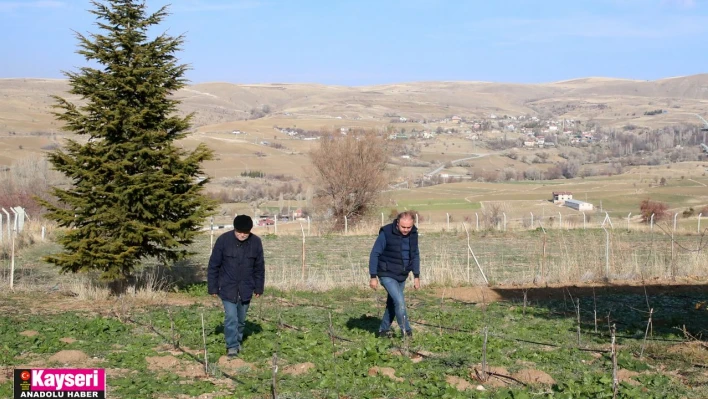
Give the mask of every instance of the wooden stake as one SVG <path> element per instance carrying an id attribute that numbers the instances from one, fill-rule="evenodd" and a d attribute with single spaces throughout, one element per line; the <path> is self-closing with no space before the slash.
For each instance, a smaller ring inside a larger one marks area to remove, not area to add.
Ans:
<path id="1" fill-rule="evenodd" d="M 271 383 L 272 397 L 273 399 L 277 399 L 278 395 L 277 394 L 277 377 L 278 367 L 277 362 L 278 360 L 277 351 L 273 353 L 272 362 L 272 378 Z"/>
<path id="2" fill-rule="evenodd" d="M 651 308 L 649 314 L 649 318 L 648 320 L 644 338 L 639 358 L 642 359 L 646 344 L 648 333 L 649 335 L 650 328 L 652 325 L 653 308 Z"/>
<path id="3" fill-rule="evenodd" d="M 481 382 L 486 382 L 488 378 L 487 371 L 487 350 L 488 332 L 488 328 L 486 325 L 483 330 L 484 334 L 483 346 L 482 351 L 482 375 L 483 381 Z"/>
<path id="4" fill-rule="evenodd" d="M 576 306 L 577 326 L 577 344 L 579 348 L 581 345 L 581 331 L 580 310 L 580 302 L 579 298 L 576 298 Z"/>
<path id="5" fill-rule="evenodd" d="M 593 303 L 594 311 L 593 309 L 594 315 L 594 332 L 596 333 L 598 332 L 597 321 L 597 312 L 596 299 L 594 287 L 592 287 L 593 297 Z"/>
<path id="6" fill-rule="evenodd" d="M 209 376 L 208 375 L 208 354 L 206 341 L 205 330 L 204 315 L 202 311 L 201 316 L 201 322 L 203 339 L 204 351 L 204 359 L 205 375 Z"/>
<path id="7" fill-rule="evenodd" d="M 613 391 L 613 399 L 616 399 L 618 391 L 618 384 L 619 386 L 618 375 L 617 355 L 616 346 L 616 326 L 613 324 L 610 329 L 611 333 L 611 353 L 613 369 L 612 373 Z"/>

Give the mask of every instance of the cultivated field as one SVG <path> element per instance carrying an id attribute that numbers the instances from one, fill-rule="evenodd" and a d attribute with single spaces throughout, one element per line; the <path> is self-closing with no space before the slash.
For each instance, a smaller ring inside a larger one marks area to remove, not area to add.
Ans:
<path id="1" fill-rule="evenodd" d="M 9 289 L 10 259 L 4 260 L 0 272 L 0 397 L 11 395 L 10 371 L 18 367 L 106 367 L 110 398 L 269 398 L 274 397 L 309 398 L 343 397 L 458 398 L 473 396 L 485 398 L 562 397 L 612 397 L 613 372 L 617 374 L 619 398 L 701 398 L 708 395 L 707 353 L 705 345 L 708 259 L 703 235 L 672 232 L 665 226 L 650 229 L 559 229 L 515 231 L 470 231 L 470 239 L 458 225 L 444 232 L 421 229 L 422 291 L 415 292 L 408 286 L 408 307 L 415 334 L 412 339 L 381 340 L 374 337 L 386 297 L 382 291 L 367 290 L 369 252 L 376 233 L 349 235 L 314 235 L 305 237 L 305 261 L 301 236 L 262 233 L 267 263 L 266 297 L 252 303 L 243 353 L 233 361 L 225 357 L 221 306 L 205 293 L 205 270 L 213 237 L 206 231 L 193 246 L 194 257 L 167 270 L 147 261 L 124 296 L 114 297 L 90 275 L 62 275 L 40 260 L 43 255 L 60 249 L 51 240 L 59 231 L 49 229 L 46 242 L 37 237 L 37 224 L 30 223 L 18 243 L 13 294 Z M 615 357 L 613 362 L 610 327 L 616 326 Z"/>
<path id="2" fill-rule="evenodd" d="M 410 291 L 407 297 L 413 339 L 397 337 L 387 341 L 375 337 L 386 296 L 381 290 L 337 289 L 324 292 L 282 291 L 268 287 L 264 297 L 251 303 L 243 350 L 236 360 L 225 357 L 221 305 L 206 295 L 204 285 L 192 285 L 173 293 L 142 291 L 116 299 L 66 297 L 73 292 L 65 289 L 21 294 L 0 293 L 0 337 L 4 343 L 0 353 L 0 396 L 11 397 L 11 369 L 27 367 L 106 367 L 109 398 L 329 398 L 450 398 L 613 397 L 613 375 L 617 376 L 618 398 L 706 398 L 708 353 L 703 342 L 694 338 L 706 331 L 705 286 L 646 287 L 621 287 L 589 289 L 439 289 L 425 288 L 419 292 Z M 611 329 L 616 328 L 616 346 L 611 345 Z M 39 292 L 44 299 L 38 304 L 34 299 Z"/>

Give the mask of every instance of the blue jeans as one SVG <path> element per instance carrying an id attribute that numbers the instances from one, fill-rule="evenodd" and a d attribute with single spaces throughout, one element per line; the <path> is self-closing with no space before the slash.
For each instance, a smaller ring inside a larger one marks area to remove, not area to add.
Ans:
<path id="1" fill-rule="evenodd" d="M 405 285 L 405 281 L 401 282 L 389 277 L 379 277 L 380 283 L 386 290 L 388 294 L 387 298 L 386 307 L 379 330 L 380 331 L 389 331 L 395 316 L 395 318 L 404 335 L 411 331 L 406 309 L 405 301 L 403 292 Z"/>
<path id="2" fill-rule="evenodd" d="M 241 343 L 243 338 L 243 334 L 246 323 L 246 316 L 250 302 L 232 302 L 222 299 L 225 313 L 224 326 L 224 333 L 227 349 L 236 348 L 240 348 Z"/>

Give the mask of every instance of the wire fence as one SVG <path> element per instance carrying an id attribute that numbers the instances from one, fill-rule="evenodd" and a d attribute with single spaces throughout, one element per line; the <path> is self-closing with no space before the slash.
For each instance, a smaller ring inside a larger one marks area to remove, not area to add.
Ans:
<path id="1" fill-rule="evenodd" d="M 708 238 L 703 230 L 700 234 L 678 229 L 674 231 L 671 224 L 666 222 L 629 230 L 609 220 L 602 226 L 567 229 L 549 228 L 538 221 L 536 229 L 499 231 L 492 229 L 476 230 L 476 226 L 466 222 L 446 223 L 443 229 L 434 229 L 423 223 L 419 225 L 421 261 L 421 277 L 424 284 L 453 285 L 566 284 L 657 279 L 704 278 L 708 276 Z M 253 229 L 263 240 L 266 263 L 266 283 L 277 288 L 323 290 L 338 287 L 365 286 L 368 282 L 368 258 L 380 226 L 361 224 L 346 233 L 322 234 L 317 229 L 298 223 L 297 229 L 290 232 L 262 227 Z M 194 254 L 186 260 L 162 269 L 162 273 L 172 283 L 179 284 L 206 281 L 206 270 L 212 246 L 219 234 L 224 234 L 229 226 L 220 226 L 219 230 L 211 228 L 199 235 L 190 249 Z M 12 252 L 8 249 L 0 271 L 2 282 L 13 280 L 31 285 L 30 280 L 55 281 L 57 273 L 38 268 L 39 258 L 31 259 L 31 251 L 16 259 L 11 256 Z M 145 269 L 163 266 L 147 260 Z M 44 229 L 41 234 L 34 242 L 44 240 Z"/>
<path id="2" fill-rule="evenodd" d="M 451 224 L 449 230 L 433 231 L 420 228 L 421 278 L 426 284 L 457 285 L 465 284 L 476 285 L 568 283 L 627 280 L 668 279 L 690 277 L 706 277 L 708 269 L 707 239 L 704 233 L 675 232 L 666 224 L 643 229 L 626 230 L 609 224 L 600 228 L 570 229 L 548 229 L 544 227 L 519 231 L 475 230 L 465 222 Z M 377 232 L 318 235 L 308 235 L 303 225 L 298 235 L 255 232 L 262 237 L 265 251 L 267 283 L 280 288 L 326 289 L 336 287 L 363 285 L 367 283 L 369 255 Z M 206 268 L 211 248 L 216 236 L 223 233 L 211 231 L 201 237 L 188 267 Z"/>

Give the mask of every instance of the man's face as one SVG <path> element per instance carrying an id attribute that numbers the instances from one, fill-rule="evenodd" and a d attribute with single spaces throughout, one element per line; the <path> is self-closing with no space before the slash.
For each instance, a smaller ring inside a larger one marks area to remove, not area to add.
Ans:
<path id="1" fill-rule="evenodd" d="M 405 218 L 403 219 L 399 219 L 398 224 L 398 229 L 403 236 L 407 235 L 411 232 L 414 222 L 412 218 Z"/>
<path id="2" fill-rule="evenodd" d="M 235 232 L 236 238 L 240 241 L 245 241 L 250 235 L 250 231 L 249 233 L 245 233 L 237 231 Z"/>

